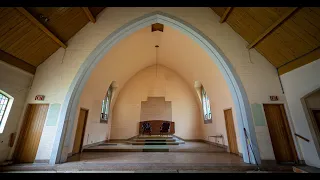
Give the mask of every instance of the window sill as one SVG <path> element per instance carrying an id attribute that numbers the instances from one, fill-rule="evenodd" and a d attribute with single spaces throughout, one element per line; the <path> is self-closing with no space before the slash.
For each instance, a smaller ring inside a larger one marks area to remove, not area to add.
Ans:
<path id="1" fill-rule="evenodd" d="M 209 120 L 204 120 L 204 124 L 211 124 L 212 123 L 212 119 L 207 119 Z"/>

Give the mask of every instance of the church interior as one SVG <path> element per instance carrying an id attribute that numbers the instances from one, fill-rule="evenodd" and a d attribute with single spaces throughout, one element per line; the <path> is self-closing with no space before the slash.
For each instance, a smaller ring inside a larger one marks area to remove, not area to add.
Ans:
<path id="1" fill-rule="evenodd" d="M 251 172 L 276 173 L 320 173 L 320 97 L 320 11 L 319 7 L 107 7 L 0 7 L 0 172 L 20 172 L 69 173 L 95 172 L 144 173 L 152 172 L 177 173 L 247 173 Z"/>

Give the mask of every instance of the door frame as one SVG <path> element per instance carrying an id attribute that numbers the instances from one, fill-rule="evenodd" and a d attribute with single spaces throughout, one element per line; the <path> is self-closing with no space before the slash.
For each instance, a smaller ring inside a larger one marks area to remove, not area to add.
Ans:
<path id="1" fill-rule="evenodd" d="M 228 149 L 229 153 L 231 153 L 230 148 L 230 143 L 228 135 L 228 132 L 227 127 L 228 129 L 226 122 L 225 111 L 230 110 L 231 110 L 233 123 L 235 135 L 236 137 L 237 153 L 233 153 L 233 154 L 237 154 L 237 155 L 241 156 L 239 150 L 239 148 L 237 138 L 237 134 L 236 130 L 235 126 L 236 128 L 234 121 L 235 121 L 233 117 L 233 112 L 231 107 L 229 108 L 227 108 L 223 109 L 224 120 L 226 129 L 226 132 L 228 144 Z"/>
<path id="2" fill-rule="evenodd" d="M 320 156 L 320 128 L 318 132 L 317 130 L 319 128 L 315 128 L 317 125 L 313 116 L 313 114 L 311 110 L 320 110 L 320 108 L 309 108 L 306 101 L 307 98 L 318 91 L 320 91 L 320 88 L 318 88 L 310 92 L 304 96 L 300 99 L 306 118 L 310 133 L 312 138 L 314 142 L 315 147 L 319 158 Z"/>
<path id="3" fill-rule="evenodd" d="M 81 107 L 80 106 L 78 120 L 80 115 L 81 110 L 85 110 L 87 112 L 84 120 L 84 123 L 82 131 L 80 145 L 80 149 L 78 153 L 73 153 L 74 145 L 76 138 L 76 132 L 75 135 L 75 139 L 74 137 L 72 152 L 71 151 L 72 155 L 74 155 L 80 153 L 82 153 L 83 149 L 83 144 L 85 132 L 87 123 L 87 119 L 89 115 L 89 109 Z M 77 123 L 76 130 L 79 124 L 79 120 Z"/>
<path id="4" fill-rule="evenodd" d="M 23 108 L 23 113 L 21 118 L 22 118 L 20 122 L 19 121 L 19 126 L 17 131 L 17 135 L 14 141 L 14 145 L 12 150 L 12 154 L 10 158 L 12 161 L 16 161 L 16 157 L 18 152 L 17 152 L 20 147 L 20 141 L 22 140 L 21 133 L 22 132 L 24 132 L 24 127 L 26 124 L 27 111 L 30 105 L 48 105 L 48 109 L 43 127 L 43 128 L 44 129 L 48 115 L 48 112 L 50 107 L 50 103 L 27 103 L 24 109 Z M 43 134 L 43 130 L 42 131 L 40 138 L 40 139 L 37 150 L 38 151 L 41 140 L 41 138 Z"/>
<path id="5" fill-rule="evenodd" d="M 270 138 L 273 151 L 273 152 L 275 155 L 273 145 L 271 137 L 271 132 L 270 134 L 269 126 L 264 108 L 264 105 L 283 105 L 284 113 L 286 116 L 286 120 L 284 120 L 285 126 L 287 133 L 290 132 L 289 137 L 292 141 L 289 142 L 290 145 L 293 150 L 293 154 L 295 161 L 295 163 L 299 164 L 300 163 L 300 159 L 296 142 L 297 142 L 296 136 L 294 134 L 295 131 L 292 125 L 291 126 L 290 116 L 289 116 L 287 108 L 285 103 L 279 102 L 269 102 L 265 103 L 262 103 L 262 109 L 265 119 L 268 130 L 268 133 Z M 277 162 L 276 156 L 275 159 Z"/>

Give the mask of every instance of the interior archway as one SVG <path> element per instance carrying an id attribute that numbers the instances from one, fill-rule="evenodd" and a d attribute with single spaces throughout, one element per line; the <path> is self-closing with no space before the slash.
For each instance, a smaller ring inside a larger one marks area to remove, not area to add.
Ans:
<path id="1" fill-rule="evenodd" d="M 157 22 L 161 23 L 179 30 L 187 35 L 195 41 L 206 51 L 223 75 L 227 83 L 232 96 L 235 107 L 236 116 L 239 121 L 238 126 L 241 144 L 246 144 L 245 135 L 243 129 L 244 127 L 247 131 L 248 135 L 252 144 L 257 144 L 256 137 L 253 125 L 250 108 L 246 94 L 246 93 L 238 76 L 227 59 L 215 44 L 208 38 L 198 30 L 191 25 L 181 20 L 164 13 L 158 12 L 154 12 L 134 20 L 119 29 L 108 37 L 93 51 L 82 65 L 71 85 L 67 94 L 62 108 L 57 132 L 50 161 L 50 163 L 60 163 L 65 161 L 67 157 L 67 150 L 71 143 L 71 136 L 73 127 L 73 123 L 78 108 L 79 98 L 86 83 L 92 71 L 101 59 L 115 44 L 128 35 L 142 28 Z M 252 152 L 249 150 L 249 157 L 244 146 L 242 146 L 243 152 L 243 158 L 246 163 L 256 163 L 254 162 L 249 162 L 249 158 L 254 159 Z M 256 145 L 252 147 L 258 163 L 260 162 L 259 152 Z"/>

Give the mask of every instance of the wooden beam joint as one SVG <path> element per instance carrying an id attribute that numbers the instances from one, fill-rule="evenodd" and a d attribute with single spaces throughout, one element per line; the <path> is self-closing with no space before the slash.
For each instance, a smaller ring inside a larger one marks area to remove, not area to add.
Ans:
<path id="1" fill-rule="evenodd" d="M 234 7 L 228 7 L 225 11 L 220 20 L 220 23 L 222 23 L 226 21 L 229 15 L 230 15 L 233 8 Z"/>
<path id="2" fill-rule="evenodd" d="M 34 75 L 36 71 L 36 67 L 16 57 L 4 51 L 0 50 L 0 60 L 18 68 L 30 73 Z"/>
<path id="3" fill-rule="evenodd" d="M 65 48 L 67 48 L 67 46 L 58 38 L 50 31 L 41 23 L 24 8 L 22 7 L 16 7 L 17 10 L 21 13 L 34 24 L 46 34 L 54 41 L 62 47 Z"/>
<path id="4" fill-rule="evenodd" d="M 246 47 L 249 49 L 250 49 L 254 47 L 265 38 L 273 31 L 283 23 L 299 9 L 298 7 L 295 7 L 290 9 L 285 13 L 276 21 L 270 26 L 260 35 Z"/>
<path id="5" fill-rule="evenodd" d="M 96 20 L 91 12 L 88 7 L 82 7 L 82 8 L 89 20 L 93 23 L 97 22 L 96 21 Z"/>

